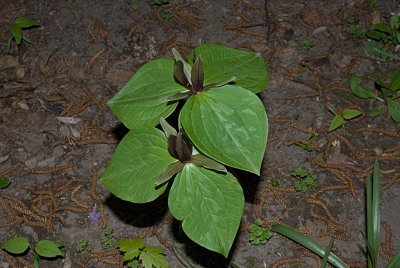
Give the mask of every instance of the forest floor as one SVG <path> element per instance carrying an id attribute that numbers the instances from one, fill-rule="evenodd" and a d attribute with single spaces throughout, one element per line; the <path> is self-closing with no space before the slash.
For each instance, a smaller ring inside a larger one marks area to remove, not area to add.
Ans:
<path id="1" fill-rule="evenodd" d="M 47 1 L 1 0 L 0 17 L 0 177 L 10 177 L 11 184 L 0 191 L 0 243 L 14 236 L 26 236 L 32 244 L 43 239 L 63 242 L 63 258 L 38 260 L 41 267 L 121 267 L 121 256 L 112 244 L 119 238 L 143 237 L 146 243 L 164 248 L 170 267 L 185 267 L 179 259 L 178 251 L 195 267 L 229 267 L 233 263 L 241 267 L 319 267 L 320 258 L 282 236 L 274 235 L 265 245 L 250 245 L 248 227 L 259 218 L 266 229 L 275 223 L 283 223 L 311 237 L 321 245 L 327 246 L 331 237 L 335 238 L 334 252 L 353 267 L 366 267 L 365 244 L 365 179 L 372 170 L 374 160 L 380 160 L 382 196 L 380 268 L 400 247 L 400 214 L 398 208 L 400 200 L 400 126 L 387 113 L 374 117 L 368 114 L 378 101 L 356 98 L 349 89 L 348 79 L 352 73 L 361 77 L 364 84 L 373 87 L 375 77 L 387 74 L 400 63 L 369 55 L 364 44 L 367 39 L 362 31 L 379 22 L 388 24 L 392 13 L 400 11 L 398 0 L 379 1 L 376 9 L 363 0 L 324 1 L 320 0 L 296 1 L 287 0 L 251 1 L 171 0 L 169 4 L 151 6 L 148 1 L 138 1 L 135 10 L 132 5 L 135 1 L 87 0 Z M 109 193 L 99 179 L 125 130 L 106 104 L 142 65 L 153 59 L 172 56 L 171 49 L 175 47 L 185 56 L 192 48 L 204 43 L 216 43 L 235 48 L 259 52 L 266 59 L 270 82 L 264 92 L 260 94 L 269 118 L 268 144 L 260 178 L 244 173 L 241 179 L 246 197 L 246 204 L 239 233 L 228 259 L 197 246 L 179 231 L 179 222 L 173 220 L 168 212 L 165 199 L 146 205 L 135 205 L 120 200 Z M 13 44 L 9 53 L 5 51 L 10 34 L 9 27 L 21 15 L 37 20 L 42 26 L 22 31 L 33 43 Z M 300 167 L 317 175 L 316 186 L 306 194 L 295 191 L 292 171 Z M 328 107 L 339 113 L 346 107 L 361 110 L 362 116 L 344 123 L 346 127 L 327 132 L 333 116 Z M 0 250 L 0 267 L 33 267 L 34 251 L 17 257 Z M 87 218 L 95 204 L 101 215 L 97 221 Z M 88 244 L 85 250 L 77 249 L 81 241 Z M 60 117 L 70 117 L 73 122 L 64 122 Z M 295 144 L 303 144 L 309 151 Z"/>

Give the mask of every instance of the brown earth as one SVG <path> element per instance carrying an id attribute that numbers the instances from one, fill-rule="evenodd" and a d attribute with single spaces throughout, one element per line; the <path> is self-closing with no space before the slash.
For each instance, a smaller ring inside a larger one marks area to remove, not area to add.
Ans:
<path id="1" fill-rule="evenodd" d="M 17 235 L 26 237 L 33 243 L 41 239 L 62 241 L 64 257 L 53 260 L 40 260 L 40 267 L 119 267 L 120 256 L 116 250 L 102 248 L 100 240 L 105 227 L 112 228 L 114 237 L 123 238 L 142 236 L 147 243 L 164 248 L 171 267 L 184 267 L 173 248 L 172 244 L 196 267 L 229 267 L 231 263 L 244 267 L 319 267 L 320 259 L 291 241 L 276 235 L 264 245 L 255 246 L 248 243 L 248 226 L 260 217 L 266 228 L 277 222 L 286 224 L 309 235 L 322 245 L 327 245 L 331 237 L 336 238 L 334 252 L 355 267 L 366 267 L 365 246 L 364 181 L 376 158 L 382 167 L 382 230 L 380 268 L 400 246 L 400 215 L 398 211 L 399 195 L 400 126 L 387 116 L 371 117 L 367 115 L 374 102 L 355 98 L 347 85 L 347 79 L 352 72 L 371 82 L 374 75 L 386 72 L 398 64 L 370 56 L 364 51 L 364 37 L 355 38 L 347 32 L 349 16 L 357 17 L 362 28 L 377 22 L 388 22 L 391 12 L 399 12 L 400 6 L 397 0 L 378 1 L 378 9 L 373 12 L 363 0 L 320 1 L 316 0 L 298 1 L 171 0 L 169 5 L 150 7 L 147 1 L 138 1 L 136 12 L 124 1 L 97 0 L 79 1 L 45 1 L 1 0 L 0 18 L 0 176 L 9 176 L 13 182 L 5 189 L 0 189 L 0 242 Z M 179 230 L 179 223 L 173 220 L 167 211 L 165 199 L 142 206 L 126 203 L 110 195 L 98 180 L 125 130 L 105 104 L 143 64 L 152 59 L 171 56 L 171 48 L 175 47 L 185 54 L 194 47 L 205 43 L 218 43 L 233 47 L 260 52 L 267 59 L 270 83 L 260 97 L 265 104 L 270 124 L 269 140 L 261 177 L 257 178 L 248 174 L 240 175 L 246 195 L 246 206 L 239 235 L 228 259 L 201 248 L 188 240 Z M 32 45 L 13 46 L 9 55 L 4 51 L 9 37 L 9 25 L 20 15 L 38 20 L 42 27 L 23 31 L 32 41 Z M 346 131 L 327 132 L 332 115 L 328 110 L 328 105 L 339 111 L 347 106 L 363 110 L 364 115 L 346 124 Z M 308 194 L 296 193 L 293 187 L 295 179 L 289 175 L 295 167 L 304 167 L 318 175 L 318 186 Z M 33 252 L 19 258 L 0 251 L 0 267 L 33 267 Z M 308 152 L 294 145 L 294 141 L 306 140 L 311 134 L 314 151 Z M 89 253 L 82 255 L 75 250 L 81 238 L 89 241 Z M 95 203 L 102 213 L 98 221 L 89 221 L 87 217 Z M 302 48 L 304 39 L 312 39 L 316 45 L 308 51 Z M 58 120 L 60 116 L 73 117 L 79 121 L 68 124 Z M 171 8 L 174 16 L 167 22 L 161 15 Z M 280 187 L 268 186 L 271 179 L 280 181 Z"/>

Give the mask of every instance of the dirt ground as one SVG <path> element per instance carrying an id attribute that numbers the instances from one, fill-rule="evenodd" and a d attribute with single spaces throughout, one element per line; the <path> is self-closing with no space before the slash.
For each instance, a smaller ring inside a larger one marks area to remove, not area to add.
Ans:
<path id="1" fill-rule="evenodd" d="M 184 267 L 173 246 L 195 267 L 229 267 L 233 263 L 241 267 L 319 267 L 319 258 L 287 239 L 275 234 L 265 245 L 251 245 L 248 240 L 248 226 L 258 218 L 262 219 L 265 228 L 274 223 L 284 223 L 310 236 L 325 247 L 333 236 L 335 240 L 334 252 L 354 267 L 366 267 L 364 232 L 364 181 L 376 158 L 380 161 L 382 172 L 382 223 L 380 267 L 400 248 L 400 214 L 398 210 L 400 199 L 400 126 L 387 116 L 368 117 L 373 101 L 359 99 L 352 95 L 346 81 L 351 73 L 356 73 L 367 83 L 374 75 L 386 72 L 399 64 L 369 56 L 364 49 L 364 37 L 355 38 L 348 33 L 348 17 L 355 16 L 362 28 L 377 22 L 388 22 L 391 12 L 400 12 L 399 0 L 378 1 L 378 8 L 374 11 L 362 0 L 325 1 L 321 0 L 293 1 L 289 0 L 249 1 L 173 0 L 167 5 L 151 7 L 146 0 L 137 1 L 136 11 L 125 1 L 98 0 L 78 1 L 46 1 L 0 0 L 0 176 L 8 176 L 12 181 L 10 186 L 0 190 L 0 242 L 17 235 L 27 237 L 31 243 L 44 239 L 64 242 L 63 258 L 39 261 L 40 267 L 122 267 L 119 252 L 101 243 L 106 227 L 112 229 L 114 238 L 143 237 L 148 244 L 159 246 L 165 250 L 170 267 Z M 269 117 L 270 131 L 261 178 L 240 172 L 240 177 L 246 196 L 246 203 L 240 231 L 228 259 L 203 249 L 191 242 L 180 232 L 179 225 L 167 211 L 165 197 L 146 205 L 136 205 L 124 202 L 110 195 L 98 178 L 104 170 L 119 140 L 127 132 L 105 103 L 121 88 L 140 66 L 152 59 L 171 56 L 171 48 L 175 47 L 185 54 L 194 47 L 205 43 L 216 43 L 262 53 L 267 62 L 270 79 L 268 86 L 260 96 L 265 105 Z M 5 51 L 11 23 L 20 15 L 39 20 L 41 27 L 23 31 L 33 44 L 13 45 L 9 55 Z M 337 111 L 349 107 L 360 109 L 365 115 L 346 123 L 346 133 L 340 129 L 327 133 L 332 116 L 326 107 L 334 107 Z M 298 166 L 310 170 L 318 176 L 317 185 L 309 194 L 297 193 L 293 187 L 295 180 L 289 173 Z M 17 257 L 0 251 L 0 267 L 33 267 L 33 252 Z M 293 144 L 297 141 L 306 141 L 309 136 L 313 151 L 308 152 Z M 88 252 L 82 255 L 75 249 L 81 239 L 88 240 Z M 89 221 L 88 217 L 95 203 L 101 213 L 99 220 Z M 309 51 L 301 47 L 305 39 L 313 39 L 314 45 Z M 73 117 L 75 122 L 62 122 L 57 117 Z M 270 180 L 279 180 L 279 187 L 271 187 Z M 171 10 L 174 14 L 170 19 L 166 17 Z"/>

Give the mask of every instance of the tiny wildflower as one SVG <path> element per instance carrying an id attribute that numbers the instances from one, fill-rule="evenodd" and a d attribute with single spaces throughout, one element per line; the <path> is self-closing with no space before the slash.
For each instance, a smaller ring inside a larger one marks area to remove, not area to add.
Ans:
<path id="1" fill-rule="evenodd" d="M 97 204 L 95 203 L 92 208 L 92 211 L 89 213 L 88 218 L 91 221 L 95 221 L 99 220 L 100 216 L 100 214 L 97 209 Z"/>

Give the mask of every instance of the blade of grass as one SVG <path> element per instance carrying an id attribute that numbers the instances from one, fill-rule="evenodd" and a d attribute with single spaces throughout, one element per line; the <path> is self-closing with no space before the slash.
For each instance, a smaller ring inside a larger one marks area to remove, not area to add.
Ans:
<path id="1" fill-rule="evenodd" d="M 278 233 L 298 243 L 314 253 L 322 257 L 325 255 L 325 249 L 320 246 L 312 240 L 306 236 L 286 226 L 279 224 L 273 224 L 271 230 L 273 232 Z M 328 262 L 338 268 L 350 268 L 348 267 L 350 266 L 345 263 L 338 257 L 332 253 L 330 253 L 328 257 Z"/>
<path id="2" fill-rule="evenodd" d="M 321 265 L 321 268 L 326 268 L 328 262 L 328 258 L 330 254 L 333 247 L 334 241 L 334 240 L 332 237 L 328 245 L 328 246 L 325 251 Z"/>
<path id="3" fill-rule="evenodd" d="M 400 252 L 399 250 L 396 254 L 390 261 L 386 267 L 387 268 L 394 268 L 398 267 L 398 265 L 400 262 Z"/>
<path id="4" fill-rule="evenodd" d="M 380 224 L 380 201 L 381 197 L 380 180 L 380 170 L 378 161 L 375 161 L 374 166 L 372 178 L 369 175 L 367 178 L 367 232 L 368 257 L 368 267 L 376 267 L 377 263 L 379 248 Z"/>

